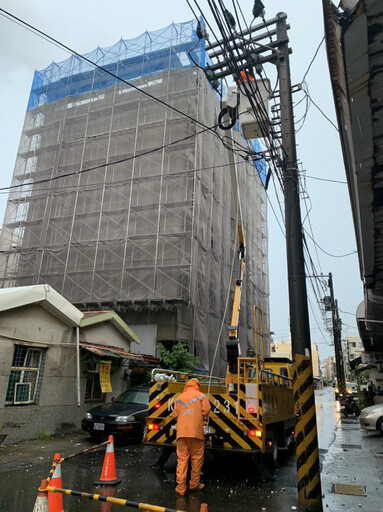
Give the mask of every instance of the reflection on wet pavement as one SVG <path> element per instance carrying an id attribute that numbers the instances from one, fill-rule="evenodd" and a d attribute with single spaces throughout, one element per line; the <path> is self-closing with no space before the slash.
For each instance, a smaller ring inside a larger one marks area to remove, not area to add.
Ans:
<path id="1" fill-rule="evenodd" d="M 189 493 L 182 499 L 175 494 L 175 480 L 176 458 L 173 454 L 165 467 L 165 471 L 155 470 L 150 468 L 159 456 L 159 450 L 155 447 L 137 445 L 123 445 L 115 443 L 116 471 L 117 477 L 122 479 L 122 483 L 115 487 L 114 497 L 193 512 L 199 512 L 201 503 L 208 503 L 210 512 L 289 512 L 293 510 L 303 510 L 298 506 L 296 482 L 296 464 L 295 455 L 282 450 L 280 454 L 280 462 L 272 481 L 268 481 L 248 454 L 207 452 L 203 478 L 206 485 L 205 489 L 197 493 Z M 46 459 L 34 465 L 0 468 L 0 511 L 15 511 L 32 510 L 40 480 L 48 475 L 51 465 Z M 86 492 L 100 492 L 100 487 L 95 487 L 93 482 L 99 479 L 105 451 L 101 450 L 64 462 L 62 469 L 63 487 Z M 316 399 L 319 445 L 321 452 L 327 451 L 333 442 L 335 432 L 340 416 L 335 407 L 334 392 L 331 387 L 316 392 Z M 121 507 L 114 505 L 104 504 L 71 496 L 63 496 L 65 512 L 90 512 L 104 510 L 118 511 Z M 92 446 L 92 440 L 87 440 L 87 447 Z"/>

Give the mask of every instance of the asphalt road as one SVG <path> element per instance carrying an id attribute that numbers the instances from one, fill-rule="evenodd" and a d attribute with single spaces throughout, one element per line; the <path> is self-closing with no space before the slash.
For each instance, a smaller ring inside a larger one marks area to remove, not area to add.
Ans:
<path id="1" fill-rule="evenodd" d="M 210 512 L 287 512 L 293 510 L 301 510 L 297 500 L 295 456 L 281 451 L 279 466 L 271 476 L 260 469 L 249 455 L 207 452 L 203 478 L 206 488 L 198 493 L 188 493 L 184 499 L 175 495 L 175 480 L 176 458 L 173 454 L 162 471 L 150 469 L 161 452 L 155 447 L 115 443 L 116 474 L 123 481 L 111 490 L 115 497 L 192 512 L 200 512 L 200 503 L 208 503 Z M 48 476 L 54 454 L 58 452 L 64 457 L 91 447 L 93 443 L 82 431 L 46 442 L 34 441 L 0 449 L 0 511 L 32 511 L 40 481 Z M 104 447 L 96 452 L 88 453 L 64 462 L 62 466 L 62 487 L 90 493 L 101 491 L 93 484 L 100 478 L 105 452 Z M 317 409 L 321 451 L 325 453 L 333 440 L 337 419 L 337 415 L 331 390 L 317 393 Z M 72 512 L 109 510 L 116 511 L 122 508 L 71 496 L 64 496 L 64 510 Z"/>

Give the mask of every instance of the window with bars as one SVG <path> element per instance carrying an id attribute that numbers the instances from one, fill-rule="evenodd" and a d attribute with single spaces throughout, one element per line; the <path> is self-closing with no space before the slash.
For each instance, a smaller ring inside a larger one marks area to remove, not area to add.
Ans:
<path id="1" fill-rule="evenodd" d="M 11 369 L 6 396 L 6 405 L 24 405 L 37 403 L 41 379 L 43 361 L 44 357 L 44 349 L 27 347 L 19 345 L 15 345 Z"/>

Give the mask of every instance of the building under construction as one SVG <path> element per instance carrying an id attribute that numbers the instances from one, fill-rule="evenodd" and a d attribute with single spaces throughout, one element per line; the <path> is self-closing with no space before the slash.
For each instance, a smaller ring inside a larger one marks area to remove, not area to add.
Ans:
<path id="1" fill-rule="evenodd" d="M 155 329 L 155 340 L 167 343 L 185 340 L 206 368 L 210 368 L 218 338 L 226 339 L 230 322 L 231 296 L 236 278 L 237 208 L 233 196 L 225 137 L 230 135 L 215 128 L 220 110 L 219 96 L 211 87 L 204 73 L 206 54 L 203 43 L 196 36 L 196 21 L 171 26 L 130 40 L 121 40 L 111 48 L 99 48 L 82 58 L 75 56 L 35 73 L 16 163 L 0 241 L 1 287 L 47 283 L 67 299 L 84 310 L 114 308 L 129 324 L 151 326 Z M 266 197 L 262 182 L 262 166 L 244 161 L 246 143 L 237 131 L 233 134 L 246 243 L 246 262 L 240 321 L 240 336 L 243 354 L 254 346 L 252 305 L 263 309 L 265 332 L 269 330 Z M 225 354 L 222 342 L 215 370 L 221 369 Z"/>

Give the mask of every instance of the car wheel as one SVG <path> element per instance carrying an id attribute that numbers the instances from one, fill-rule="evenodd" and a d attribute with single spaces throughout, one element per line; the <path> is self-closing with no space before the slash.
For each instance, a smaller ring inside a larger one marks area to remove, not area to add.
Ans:
<path id="1" fill-rule="evenodd" d="M 138 442 L 141 443 L 143 442 L 145 435 L 147 431 L 147 424 L 145 420 L 144 423 L 141 425 L 138 437 Z"/>
<path id="2" fill-rule="evenodd" d="M 377 421 L 377 429 L 383 437 L 383 417 L 382 418 L 378 418 L 380 419 Z"/>

